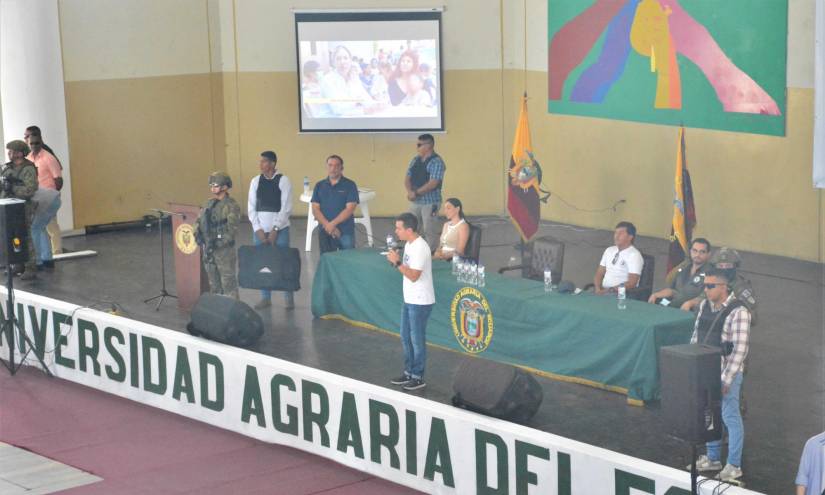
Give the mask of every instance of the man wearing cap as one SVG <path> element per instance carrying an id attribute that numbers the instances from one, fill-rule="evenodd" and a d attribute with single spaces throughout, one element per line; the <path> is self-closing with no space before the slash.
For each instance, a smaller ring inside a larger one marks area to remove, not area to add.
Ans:
<path id="1" fill-rule="evenodd" d="M 226 295 L 239 298 L 236 271 L 237 259 L 235 245 L 235 238 L 240 221 L 241 211 L 237 202 L 229 196 L 228 190 L 232 187 L 231 178 L 225 172 L 216 171 L 209 176 L 209 185 L 212 196 L 205 204 L 194 226 L 196 241 L 201 247 L 202 257 L 212 293 Z"/>
<path id="2" fill-rule="evenodd" d="M 704 279 L 704 290 L 706 298 L 700 305 L 691 342 L 718 347 L 722 351 L 721 363 L 722 419 L 728 432 L 728 450 L 727 461 L 723 468 L 721 461 L 721 440 L 706 443 L 707 454 L 699 457 L 695 463 L 699 471 L 720 471 L 717 477 L 723 481 L 732 482 L 743 476 L 742 468 L 742 453 L 744 437 L 744 429 L 740 409 L 740 396 L 746 359 L 749 349 L 751 314 L 747 306 L 737 299 L 731 288 L 733 277 L 731 271 L 712 266 L 706 273 Z"/>
<path id="3" fill-rule="evenodd" d="M 691 244 L 690 257 L 672 269 L 666 278 L 667 287 L 652 293 L 648 301 L 650 303 L 660 303 L 663 299 L 667 299 L 669 307 L 678 308 L 688 311 L 696 304 L 691 301 L 703 294 L 703 280 L 704 274 L 710 266 L 708 262 L 711 251 L 711 246 L 709 240 L 702 238 L 695 238 Z"/>
<path id="4" fill-rule="evenodd" d="M 277 172 L 277 154 L 273 151 L 265 151 L 260 154 L 259 167 L 261 174 L 251 180 L 248 197 L 248 216 L 252 226 L 253 234 L 253 241 L 256 246 L 265 245 L 288 248 L 290 244 L 290 223 L 289 219 L 292 208 L 292 189 L 290 180 L 284 175 Z M 261 300 L 254 305 L 255 309 L 263 309 L 271 306 L 271 290 L 261 290 Z M 288 290 L 285 294 L 285 308 L 290 309 L 294 308 L 294 293 Z"/>
<path id="5" fill-rule="evenodd" d="M 20 280 L 30 280 L 36 278 L 36 257 L 30 229 L 35 209 L 35 205 L 32 198 L 38 189 L 37 170 L 34 164 L 26 158 L 30 151 L 29 147 L 24 141 L 14 140 L 7 144 L 9 162 L 5 164 L 0 175 L 2 175 L 2 191 L 0 197 L 5 198 L 17 198 L 25 201 L 25 218 L 27 234 L 28 259 L 24 265 L 24 270 Z"/>

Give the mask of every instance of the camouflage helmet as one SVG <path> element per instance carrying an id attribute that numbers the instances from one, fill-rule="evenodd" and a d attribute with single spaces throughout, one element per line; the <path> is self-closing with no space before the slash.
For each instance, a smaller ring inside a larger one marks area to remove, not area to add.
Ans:
<path id="1" fill-rule="evenodd" d="M 8 150 L 24 153 L 22 154 L 27 155 L 30 153 L 30 149 L 26 142 L 21 140 L 14 140 L 7 143 L 6 148 Z"/>
<path id="2" fill-rule="evenodd" d="M 725 270 L 734 270 L 738 269 L 741 263 L 741 258 L 738 252 L 734 249 L 726 247 L 721 247 L 711 256 L 710 263 L 711 265 L 718 269 Z"/>
<path id="3" fill-rule="evenodd" d="M 232 181 L 230 177 L 227 173 L 220 171 L 216 171 L 211 173 L 209 177 L 209 186 L 216 184 L 220 186 L 226 186 L 231 189 L 232 185 Z"/>

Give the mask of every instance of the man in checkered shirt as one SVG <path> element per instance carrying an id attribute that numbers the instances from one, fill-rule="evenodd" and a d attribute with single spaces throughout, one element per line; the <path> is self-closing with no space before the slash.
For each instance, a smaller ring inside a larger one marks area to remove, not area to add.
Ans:
<path id="1" fill-rule="evenodd" d="M 713 267 L 705 273 L 704 288 L 706 299 L 700 305 L 691 342 L 716 346 L 722 348 L 721 369 L 722 393 L 722 419 L 728 431 L 729 444 L 727 461 L 723 469 L 721 462 L 721 441 L 707 442 L 707 454 L 700 457 L 696 463 L 698 471 L 714 471 L 721 470 L 716 477 L 723 481 L 734 481 L 743 476 L 742 467 L 742 452 L 744 436 L 744 428 L 740 411 L 740 394 L 746 357 L 748 353 L 751 318 L 750 311 L 741 301 L 737 300 L 730 287 L 731 282 L 735 279 L 735 270 L 727 270 Z"/>
<path id="2" fill-rule="evenodd" d="M 442 158 L 434 150 L 434 137 L 430 134 L 423 134 L 418 137 L 417 144 L 417 154 L 410 162 L 405 177 L 405 187 L 410 205 L 409 211 L 417 217 L 419 227 L 418 231 L 425 239 L 429 246 L 438 246 L 439 243 L 434 231 L 435 218 L 442 201 L 441 193 L 446 167 Z"/>

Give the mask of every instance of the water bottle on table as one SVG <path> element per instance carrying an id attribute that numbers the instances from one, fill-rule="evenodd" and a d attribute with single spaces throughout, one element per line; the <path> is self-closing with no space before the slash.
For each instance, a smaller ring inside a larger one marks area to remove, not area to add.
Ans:
<path id="1" fill-rule="evenodd" d="M 620 284 L 617 289 L 617 308 L 620 310 L 626 310 L 626 289 L 624 284 Z"/>
<path id="2" fill-rule="evenodd" d="M 459 260 L 459 256 L 455 254 L 454 254 L 451 260 L 451 272 L 453 276 L 457 276 L 458 274 Z"/>
<path id="3" fill-rule="evenodd" d="M 552 273 L 550 268 L 545 268 L 544 273 L 544 288 L 545 292 L 552 292 L 553 289 L 552 284 Z"/>
<path id="4" fill-rule="evenodd" d="M 482 265 L 478 265 L 477 272 L 477 285 L 482 288 L 486 286 L 486 280 L 485 267 Z"/>

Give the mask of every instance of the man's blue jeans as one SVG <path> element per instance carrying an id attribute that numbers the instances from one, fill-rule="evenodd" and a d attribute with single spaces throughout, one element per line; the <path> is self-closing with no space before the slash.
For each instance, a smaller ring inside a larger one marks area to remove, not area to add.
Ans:
<path id="1" fill-rule="evenodd" d="M 400 335 L 404 354 L 404 374 L 415 379 L 422 379 L 425 370 L 426 358 L 426 327 L 433 305 L 420 305 L 404 303 L 402 310 Z"/>
<path id="2" fill-rule="evenodd" d="M 340 237 L 336 239 L 327 234 L 323 227 L 319 225 L 318 230 L 319 247 L 321 254 L 334 251 L 348 249 L 353 249 L 355 245 L 355 241 L 354 232 L 346 234 L 342 233 Z"/>
<path id="3" fill-rule="evenodd" d="M 50 261 L 53 259 L 51 243 L 46 228 L 49 223 L 55 216 L 61 205 L 61 200 L 59 195 L 48 207 L 42 208 L 34 215 L 31 226 L 32 241 L 34 244 L 37 260 L 37 264 L 41 264 L 45 261 Z"/>
<path id="4" fill-rule="evenodd" d="M 728 431 L 728 450 L 727 463 L 737 467 L 742 467 L 742 455 L 744 436 L 744 429 L 740 411 L 740 394 L 743 377 L 742 372 L 736 374 L 727 394 L 723 395 L 721 407 L 722 419 Z M 722 441 L 707 442 L 706 446 L 708 459 L 715 461 L 721 461 L 721 449 Z"/>
<path id="5" fill-rule="evenodd" d="M 290 247 L 290 234 L 289 227 L 279 230 L 275 245 L 278 247 Z M 284 292 L 285 301 L 288 305 L 292 305 L 294 300 L 294 292 Z M 267 300 L 271 300 L 271 291 L 267 290 L 261 290 L 262 299 Z M 261 241 L 253 231 L 253 237 L 254 245 L 258 246 L 263 244 Z"/>

